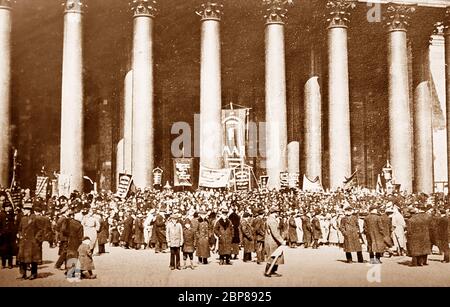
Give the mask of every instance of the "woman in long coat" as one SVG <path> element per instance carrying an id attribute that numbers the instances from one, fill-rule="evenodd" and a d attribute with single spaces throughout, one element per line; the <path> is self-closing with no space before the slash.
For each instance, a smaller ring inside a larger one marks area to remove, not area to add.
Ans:
<path id="1" fill-rule="evenodd" d="M 298 239 L 297 232 L 297 226 L 294 215 L 293 214 L 289 217 L 288 224 L 288 238 L 289 246 L 292 247 L 296 247 Z"/>
<path id="2" fill-rule="evenodd" d="M 199 263 L 207 264 L 210 256 L 210 242 L 209 244 L 210 236 L 210 227 L 209 222 L 206 218 L 206 212 L 199 212 L 200 218 L 199 216 L 198 221 L 196 235 L 196 254 L 198 258 Z"/>
<path id="3" fill-rule="evenodd" d="M 346 216 L 342 218 L 340 228 L 344 238 L 343 247 L 344 251 L 346 255 L 347 262 L 352 263 L 352 252 L 357 252 L 358 262 L 363 263 L 362 250 L 362 246 L 360 240 L 360 232 L 358 218 L 354 215 L 352 213 L 349 209 Z"/>
<path id="4" fill-rule="evenodd" d="M 123 230 L 121 238 L 121 240 L 123 243 L 125 248 L 129 248 L 129 246 L 132 240 L 132 235 L 133 235 L 132 231 L 133 227 L 133 219 L 129 213 L 127 213 L 123 224 Z"/>
<path id="5" fill-rule="evenodd" d="M 100 223 L 100 227 L 97 238 L 98 242 L 99 249 L 98 252 L 100 254 L 105 253 L 105 245 L 108 241 L 109 233 L 109 225 L 106 219 L 107 219 L 107 214 L 103 217 L 100 216 L 99 223 Z"/>
<path id="6" fill-rule="evenodd" d="M 337 217 L 335 213 L 333 213 L 331 219 L 330 218 L 329 231 L 328 240 L 329 244 L 334 245 L 338 245 L 340 240 L 339 239 L 339 235 L 338 226 Z"/>
<path id="7" fill-rule="evenodd" d="M 221 265 L 225 263 L 226 264 L 231 264 L 230 261 L 232 250 L 232 243 L 234 231 L 232 222 L 228 219 L 226 215 L 228 213 L 226 209 L 222 209 L 222 216 L 215 225 L 214 229 L 214 233 L 218 238 L 219 242 L 218 247 L 218 251 Z"/>
<path id="8" fill-rule="evenodd" d="M 135 249 L 139 249 L 138 250 L 142 247 L 140 246 L 145 244 L 144 235 L 144 229 L 143 220 L 141 215 L 140 215 L 135 219 L 134 224 L 134 239 Z"/>

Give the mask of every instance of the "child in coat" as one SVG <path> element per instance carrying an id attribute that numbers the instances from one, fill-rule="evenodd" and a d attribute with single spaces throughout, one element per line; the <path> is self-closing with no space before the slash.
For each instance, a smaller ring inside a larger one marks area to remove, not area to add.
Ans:
<path id="1" fill-rule="evenodd" d="M 195 250 L 195 233 L 193 229 L 191 227 L 191 223 L 189 219 L 185 223 L 183 231 L 183 245 L 182 249 L 183 253 L 183 269 L 186 269 L 186 261 L 189 257 L 190 267 L 193 271 L 194 267 L 193 262 L 193 254 Z"/>
<path id="2" fill-rule="evenodd" d="M 90 245 L 91 241 L 89 237 L 84 237 L 82 243 L 78 248 L 79 260 L 81 274 L 81 278 L 88 279 L 95 279 L 96 275 L 91 271 L 95 269 L 92 256 L 92 251 Z"/>

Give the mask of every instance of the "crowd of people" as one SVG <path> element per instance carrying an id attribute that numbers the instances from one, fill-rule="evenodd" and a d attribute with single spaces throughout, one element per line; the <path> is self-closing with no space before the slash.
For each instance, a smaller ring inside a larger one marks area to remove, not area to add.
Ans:
<path id="1" fill-rule="evenodd" d="M 365 189 L 355 188 L 330 192 L 304 192 L 300 190 L 273 191 L 255 190 L 237 192 L 224 190 L 174 191 L 170 189 L 146 189 L 133 192 L 123 199 L 111 192 L 89 193 L 73 192 L 69 197 L 55 196 L 44 199 L 32 196 L 31 191 L 23 191 L 22 203 L 13 205 L 5 191 L 0 191 L 0 255 L 2 259 L 2 269 L 13 268 L 14 257 L 23 279 L 37 279 L 38 264 L 42 261 L 42 242 L 48 241 L 51 248 L 58 248 L 58 258 L 55 263 L 55 268 L 63 270 L 68 277 L 95 278 L 93 256 L 100 255 L 106 252 L 105 245 L 118 246 L 127 249 L 154 249 L 155 253 L 170 251 L 170 269 L 195 269 L 196 263 L 207 266 L 213 254 L 217 253 L 220 265 L 229 265 L 239 257 L 245 262 L 252 262 L 254 254 L 257 265 L 266 263 L 265 277 L 281 276 L 277 271 L 278 265 L 283 263 L 283 257 L 272 257 L 279 246 L 285 245 L 291 248 L 303 247 L 316 249 L 324 245 L 335 245 L 342 248 L 348 263 L 353 263 L 352 253 L 356 253 L 358 262 L 365 262 L 363 251 L 369 253 L 369 261 L 374 264 L 381 263 L 381 258 L 404 255 L 412 257 L 411 266 L 427 266 L 427 258 L 435 245 L 443 256 L 443 262 L 449 263 L 450 207 L 444 194 L 398 194 L 388 195 Z"/>

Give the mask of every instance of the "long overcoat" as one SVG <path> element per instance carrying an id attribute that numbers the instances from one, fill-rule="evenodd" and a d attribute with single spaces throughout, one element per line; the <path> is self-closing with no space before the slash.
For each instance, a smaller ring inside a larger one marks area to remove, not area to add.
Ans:
<path id="1" fill-rule="evenodd" d="M 279 222 L 272 216 L 268 216 L 266 222 L 265 245 L 265 252 L 268 258 L 268 262 L 270 262 L 272 253 L 283 243 L 283 239 L 279 231 Z M 276 263 L 277 265 L 284 264 L 284 253 L 279 258 Z"/>
<path id="2" fill-rule="evenodd" d="M 357 216 L 352 215 L 350 216 L 346 216 L 342 218 L 341 222 L 340 229 L 344 237 L 343 247 L 345 252 L 358 252 L 362 251 L 362 246 L 360 240 L 359 225 Z"/>
<path id="3" fill-rule="evenodd" d="M 232 243 L 234 231 L 233 225 L 229 219 L 219 219 L 216 223 L 214 227 L 214 233 L 218 238 L 219 242 L 218 247 L 218 251 L 219 255 L 230 255 L 232 251 Z"/>
<path id="4" fill-rule="evenodd" d="M 418 213 L 409 218 L 406 223 L 407 227 L 407 239 L 408 251 L 410 256 L 418 256 L 427 255 L 431 254 L 431 240 L 430 236 L 431 230 L 431 218 L 428 214 L 424 213 Z"/>

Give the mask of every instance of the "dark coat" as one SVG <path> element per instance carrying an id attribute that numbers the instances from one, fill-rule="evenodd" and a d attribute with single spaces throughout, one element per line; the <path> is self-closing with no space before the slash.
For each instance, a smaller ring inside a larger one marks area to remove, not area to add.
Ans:
<path id="1" fill-rule="evenodd" d="M 364 232 L 367 238 L 368 250 L 369 252 L 378 253 L 383 253 L 387 247 L 384 240 L 386 236 L 385 230 L 384 228 L 385 226 L 381 216 L 371 213 L 365 218 L 364 225 Z"/>
<path id="2" fill-rule="evenodd" d="M 351 215 L 353 216 L 346 216 L 341 219 L 340 229 L 344 237 L 343 247 L 345 252 L 358 252 L 362 251 L 362 246 L 360 240 L 360 236 L 358 220 L 357 216 Z"/>
<path id="3" fill-rule="evenodd" d="M 209 258 L 210 256 L 210 249 L 209 245 L 210 233 L 210 227 L 209 222 L 207 219 L 203 220 L 200 216 L 198 219 L 198 224 L 196 234 L 196 255 L 199 257 L 205 258 Z"/>
<path id="4" fill-rule="evenodd" d="M 99 246 L 100 245 L 105 244 L 108 242 L 109 232 L 109 225 L 107 221 L 102 218 L 100 220 L 100 227 L 97 238 Z"/>
<path id="5" fill-rule="evenodd" d="M 391 247 L 395 245 L 394 244 L 392 237 L 392 219 L 388 216 L 386 214 L 382 214 L 381 217 L 383 222 L 385 235 L 384 240 L 387 247 Z"/>
<path id="6" fill-rule="evenodd" d="M 57 240 L 61 242 L 67 242 L 67 236 L 66 234 L 62 232 L 62 229 L 63 225 L 68 218 L 64 216 L 60 216 L 57 221 L 55 228 L 55 230 L 57 233 Z"/>
<path id="7" fill-rule="evenodd" d="M 67 258 L 69 259 L 74 258 L 78 258 L 78 248 L 82 242 L 83 237 L 84 233 L 83 227 L 81 223 L 73 218 L 69 218 L 65 224 L 65 229 L 62 231 L 65 231 L 68 239 L 67 242 Z"/>
<path id="8" fill-rule="evenodd" d="M 134 222 L 134 243 L 140 245 L 145 243 L 144 234 L 144 229 L 143 220 L 140 218 L 136 218 Z"/>
<path id="9" fill-rule="evenodd" d="M 133 226 L 133 218 L 130 216 L 128 216 L 124 221 L 123 230 L 121 238 L 121 242 L 122 241 L 126 243 L 130 243 L 132 239 L 133 233 L 132 234 Z"/>
<path id="10" fill-rule="evenodd" d="M 237 244 L 241 243 L 240 242 L 240 220 L 241 220 L 240 216 L 234 212 L 230 214 L 229 219 L 231 222 L 233 226 L 233 234 L 232 243 Z"/>
<path id="11" fill-rule="evenodd" d="M 415 214 L 408 219 L 406 223 L 407 231 L 406 235 L 407 239 L 407 243 L 408 251 L 410 256 L 418 256 L 427 255 L 431 254 L 431 241 L 430 234 L 432 231 L 431 218 L 428 214 L 424 213 Z"/>
<path id="12" fill-rule="evenodd" d="M 430 240 L 432 245 L 440 246 L 439 245 L 439 233 L 438 235 L 439 230 L 438 221 L 439 223 L 440 216 L 432 215 L 430 218 Z"/>
<path id="13" fill-rule="evenodd" d="M 92 250 L 91 250 L 89 245 L 84 243 L 79 246 L 78 250 L 79 257 L 78 257 L 80 265 L 80 270 L 85 271 L 94 270 L 95 268 L 93 261 L 92 254 Z"/>
<path id="14" fill-rule="evenodd" d="M 19 234 L 20 238 L 19 245 L 18 260 L 22 263 L 27 263 L 38 262 L 42 261 L 42 243 L 44 240 L 44 230 L 39 228 L 43 224 L 38 221 L 38 217 L 32 213 L 31 215 L 22 217 L 19 227 Z"/>
<path id="15" fill-rule="evenodd" d="M 219 255 L 230 255 L 232 250 L 232 243 L 234 231 L 233 225 L 229 219 L 223 220 L 224 219 L 219 219 L 216 223 L 214 229 L 214 234 L 218 237 L 219 243 L 218 251 Z"/>
<path id="16" fill-rule="evenodd" d="M 312 240 L 312 228 L 310 218 L 306 216 L 302 216 L 301 220 L 302 220 L 303 239 L 303 243 L 304 242 L 309 244 Z"/>
<path id="17" fill-rule="evenodd" d="M 289 227 L 288 234 L 288 238 L 289 242 L 296 243 L 298 242 L 297 229 L 297 227 L 294 216 L 291 216 L 288 221 Z"/>
<path id="18" fill-rule="evenodd" d="M 438 218 L 437 223 L 437 242 L 439 249 L 441 252 L 445 252 L 449 250 L 449 242 L 448 238 L 449 224 L 449 220 L 446 216 Z"/>
<path id="19" fill-rule="evenodd" d="M 166 243 L 166 226 L 164 217 L 159 214 L 156 217 L 153 227 L 153 231 L 155 234 L 155 238 L 157 241 L 158 242 L 162 243 Z"/>
<path id="20" fill-rule="evenodd" d="M 196 241 L 195 239 L 196 233 L 192 227 L 188 229 L 189 228 L 184 227 L 183 230 L 183 244 L 182 251 L 186 253 L 192 253 L 195 251 L 195 247 Z"/>
<path id="21" fill-rule="evenodd" d="M 261 217 L 257 217 L 253 220 L 252 224 L 252 228 L 254 233 L 254 238 L 255 242 L 264 242 L 265 236 L 265 222 Z"/>
<path id="22" fill-rule="evenodd" d="M 243 219 L 241 223 L 240 229 L 242 234 L 242 242 L 244 250 L 244 253 L 250 253 L 255 251 L 255 246 L 253 234 L 253 230 L 251 225 L 247 220 Z"/>
<path id="23" fill-rule="evenodd" d="M 314 240 L 319 240 L 321 237 L 322 239 L 322 232 L 320 222 L 318 218 L 316 217 L 314 217 L 311 222 L 312 230 L 312 236 Z"/>
<path id="24" fill-rule="evenodd" d="M 3 210 L 0 214 L 0 256 L 10 257 L 17 254 L 17 244 L 16 240 L 17 230 L 17 226 L 14 214 L 13 212 L 6 214 Z"/>

